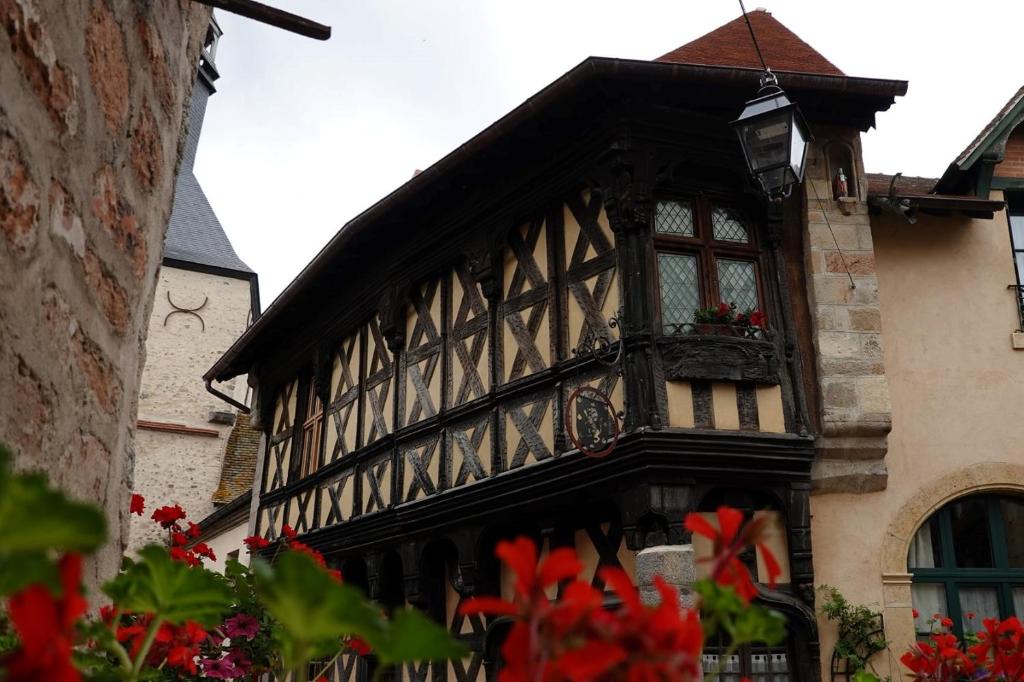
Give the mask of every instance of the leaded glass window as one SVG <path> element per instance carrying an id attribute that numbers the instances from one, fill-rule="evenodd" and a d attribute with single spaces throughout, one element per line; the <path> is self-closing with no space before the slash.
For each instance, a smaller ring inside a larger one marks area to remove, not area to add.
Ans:
<path id="1" fill-rule="evenodd" d="M 694 312 L 700 305 L 700 288 L 697 259 L 693 254 L 658 253 L 658 259 L 660 278 L 660 287 L 662 323 L 666 333 L 681 331 L 680 326 L 693 320 Z"/>
<path id="2" fill-rule="evenodd" d="M 658 233 L 686 237 L 694 237 L 694 219 L 692 206 L 689 202 L 669 200 L 656 202 L 655 219 L 655 229 Z"/>
<path id="3" fill-rule="evenodd" d="M 749 239 L 746 227 L 739 213 L 735 210 L 714 205 L 712 209 L 712 220 L 714 239 L 721 241 L 748 243 Z"/>
<path id="4" fill-rule="evenodd" d="M 657 251 L 662 330 L 665 334 L 688 333 L 695 331 L 694 314 L 697 309 L 717 307 L 721 303 L 734 304 L 740 313 L 758 309 L 765 313 L 761 283 L 760 260 L 756 231 L 747 211 L 698 196 L 691 198 L 660 198 L 656 200 L 653 221 L 655 247 Z"/>
<path id="5" fill-rule="evenodd" d="M 718 280 L 720 296 L 722 300 L 730 304 L 734 303 L 740 311 L 744 311 L 758 308 L 758 297 L 755 270 L 753 262 L 728 259 L 717 259 Z"/>

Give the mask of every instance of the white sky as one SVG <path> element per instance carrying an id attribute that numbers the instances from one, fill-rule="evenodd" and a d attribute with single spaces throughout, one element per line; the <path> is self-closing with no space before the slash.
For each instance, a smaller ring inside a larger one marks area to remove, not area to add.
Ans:
<path id="1" fill-rule="evenodd" d="M 217 14 L 225 33 L 217 52 L 218 93 L 210 100 L 195 171 L 240 257 L 259 273 L 264 309 L 344 223 L 545 86 L 590 55 L 651 60 L 739 16 L 738 3 L 725 0 L 263 0 L 334 27 L 330 41 L 316 41 L 221 12 Z M 938 176 L 1024 82 L 1024 1 L 1011 0 L 745 0 L 749 11 L 760 4 L 849 75 L 910 80 L 909 90 L 864 138 L 867 171 Z"/>

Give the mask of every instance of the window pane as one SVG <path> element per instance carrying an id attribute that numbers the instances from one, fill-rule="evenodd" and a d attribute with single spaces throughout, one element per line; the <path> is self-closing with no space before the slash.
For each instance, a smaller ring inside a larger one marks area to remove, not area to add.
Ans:
<path id="1" fill-rule="evenodd" d="M 1024 252 L 1015 252 L 1015 264 L 1017 271 L 1018 276 L 1024 284 Z"/>
<path id="2" fill-rule="evenodd" d="M 658 257 L 661 297 L 662 322 L 665 333 L 677 333 L 683 331 L 677 326 L 692 321 L 694 312 L 700 305 L 697 263 L 696 256 L 681 254 L 658 253 Z"/>
<path id="3" fill-rule="evenodd" d="M 694 236 L 694 226 L 692 206 L 688 202 L 668 201 L 658 201 L 656 205 L 655 218 L 655 229 L 657 233 L 688 237 Z"/>
<path id="4" fill-rule="evenodd" d="M 745 243 L 749 241 L 747 230 L 739 213 L 733 209 L 714 207 L 712 213 L 713 236 L 715 240 Z"/>
<path id="5" fill-rule="evenodd" d="M 1012 568 L 1024 568 L 1024 502 L 1018 499 L 1004 498 L 999 501 L 1005 533 L 1005 541 L 1008 558 L 1008 566 Z"/>
<path id="6" fill-rule="evenodd" d="M 1024 214 L 1018 215 L 1014 215 L 1010 214 L 1010 222 L 1013 244 L 1013 248 L 1018 249 L 1024 249 Z"/>
<path id="7" fill-rule="evenodd" d="M 953 503 L 949 506 L 956 566 L 960 568 L 980 568 L 993 566 L 987 510 L 987 501 L 983 498 L 968 498 Z"/>
<path id="8" fill-rule="evenodd" d="M 947 615 L 948 610 L 944 585 L 940 583 L 912 583 L 912 607 L 917 610 L 919 615 L 915 620 L 915 632 L 924 633 L 930 632 L 931 626 L 928 622 L 936 613 L 941 617 Z"/>
<path id="9" fill-rule="evenodd" d="M 993 587 L 969 586 L 958 586 L 962 621 L 964 632 L 977 632 L 983 629 L 982 621 L 986 618 L 999 618 L 999 612 L 997 588 Z"/>
<path id="10" fill-rule="evenodd" d="M 723 259 L 717 259 L 719 290 L 722 301 L 735 304 L 740 311 L 759 308 L 754 266 L 752 262 Z"/>
<path id="11" fill-rule="evenodd" d="M 908 569 L 942 567 L 939 527 L 937 516 L 932 516 L 917 532 L 913 538 L 908 557 Z"/>
<path id="12" fill-rule="evenodd" d="M 1020 619 L 1024 618 L 1024 587 L 1014 587 L 1012 590 L 1012 598 L 1013 608 L 1016 616 Z"/>

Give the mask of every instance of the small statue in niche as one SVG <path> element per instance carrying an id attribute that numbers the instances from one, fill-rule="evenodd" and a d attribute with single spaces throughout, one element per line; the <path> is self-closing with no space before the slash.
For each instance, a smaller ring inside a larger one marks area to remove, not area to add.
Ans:
<path id="1" fill-rule="evenodd" d="M 838 200 L 838 199 L 849 197 L 849 191 L 848 180 L 842 168 L 839 168 L 833 180 L 834 199 Z"/>

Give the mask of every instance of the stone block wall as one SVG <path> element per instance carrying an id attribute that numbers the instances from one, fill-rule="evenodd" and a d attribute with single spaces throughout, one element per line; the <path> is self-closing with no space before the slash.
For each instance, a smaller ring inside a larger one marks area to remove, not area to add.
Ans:
<path id="1" fill-rule="evenodd" d="M 115 573 L 127 540 L 137 396 L 150 310 L 171 203 L 185 114 L 210 10 L 187 0 L 140 2 L 133 0 L 0 0 L 0 292 L 0 438 L 14 449 L 18 469 L 40 469 L 76 497 L 94 501 L 106 508 L 111 541 L 88 566 L 86 579 L 93 584 Z"/>
<path id="2" fill-rule="evenodd" d="M 206 391 L 202 375 L 245 330 L 250 310 L 250 286 L 248 280 L 166 266 L 161 269 L 149 325 L 146 362 L 142 377 L 138 411 L 140 426 L 136 446 L 135 489 L 146 497 L 150 507 L 179 503 L 195 523 L 214 510 L 213 496 L 220 483 L 224 452 L 233 425 L 211 421 L 211 412 L 234 412 L 232 407 Z M 166 539 L 148 516 L 132 518 L 130 549 L 137 549 L 147 543 Z M 241 393 L 239 399 L 244 400 L 245 376 L 219 386 L 227 394 Z M 157 431 L 142 427 L 147 423 L 186 428 L 176 431 Z M 196 309 L 196 313 L 181 312 L 177 309 Z"/>
<path id="3" fill-rule="evenodd" d="M 831 139 L 848 143 L 854 154 L 857 177 L 850 187 L 866 188 L 859 138 L 855 131 L 816 129 L 817 140 L 809 149 L 805 184 L 807 284 L 812 317 L 820 400 L 821 427 L 817 443 L 818 458 L 813 471 L 816 492 L 865 492 L 885 488 L 887 475 L 884 461 L 891 422 L 891 406 L 885 373 L 878 285 L 869 215 L 865 194 L 842 203 L 833 199 L 832 182 L 822 149 Z"/>

